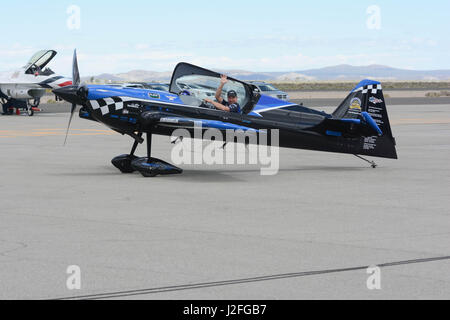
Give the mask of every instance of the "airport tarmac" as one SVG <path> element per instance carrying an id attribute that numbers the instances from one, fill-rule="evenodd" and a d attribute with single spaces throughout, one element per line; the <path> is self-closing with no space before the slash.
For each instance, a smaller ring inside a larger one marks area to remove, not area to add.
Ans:
<path id="1" fill-rule="evenodd" d="M 34 116 L 0 116 L 0 299 L 47 299 L 68 297 L 150 299 L 450 299 L 450 105 L 395 105 L 388 108 L 398 147 L 399 160 L 374 159 L 380 166 L 376 169 L 350 155 L 280 149 L 280 172 L 274 176 L 261 176 L 259 166 L 181 166 L 185 171 L 182 175 L 144 179 L 140 174 L 122 175 L 109 162 L 114 156 L 129 152 L 132 141 L 97 123 L 74 117 L 67 146 L 63 147 L 65 130 L 68 120 L 68 113 L 39 113 Z M 157 136 L 154 140 L 154 156 L 170 161 L 170 138 Z M 67 290 L 67 268 L 73 264 L 81 268 L 81 290 Z M 368 266 L 381 266 L 381 290 L 368 290 Z M 144 155 L 145 149 L 141 146 L 137 153 Z"/>

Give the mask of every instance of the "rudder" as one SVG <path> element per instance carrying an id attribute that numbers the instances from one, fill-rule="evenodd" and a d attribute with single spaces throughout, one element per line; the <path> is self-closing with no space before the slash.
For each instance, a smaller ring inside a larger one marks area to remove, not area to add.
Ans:
<path id="1" fill-rule="evenodd" d="M 393 136 L 387 111 L 385 100 L 381 83 L 373 80 L 363 80 L 358 84 L 335 111 L 332 115 L 332 119 L 339 119 L 345 121 L 356 121 L 360 120 L 367 128 L 371 127 L 370 134 L 362 135 L 357 154 L 397 159 L 395 138 Z"/>

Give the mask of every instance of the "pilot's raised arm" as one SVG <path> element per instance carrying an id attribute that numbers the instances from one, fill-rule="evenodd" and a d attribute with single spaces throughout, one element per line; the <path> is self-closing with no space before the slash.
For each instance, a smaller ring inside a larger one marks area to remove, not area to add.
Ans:
<path id="1" fill-rule="evenodd" d="M 216 100 L 220 103 L 222 103 L 223 99 L 222 96 L 222 92 L 223 88 L 228 81 L 227 76 L 225 75 L 221 75 L 221 82 L 216 92 L 215 96 Z"/>

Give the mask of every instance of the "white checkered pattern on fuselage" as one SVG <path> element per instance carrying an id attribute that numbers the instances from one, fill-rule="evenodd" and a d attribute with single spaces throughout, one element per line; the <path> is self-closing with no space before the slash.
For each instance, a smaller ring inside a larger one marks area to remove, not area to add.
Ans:
<path id="1" fill-rule="evenodd" d="M 93 100 L 89 100 L 90 105 L 94 111 L 100 109 L 102 115 L 106 115 L 106 114 L 110 113 L 110 110 L 115 111 L 123 109 L 124 105 L 124 102 L 130 101 L 134 101 L 137 99 L 125 97 L 110 97 L 108 98 Z"/>

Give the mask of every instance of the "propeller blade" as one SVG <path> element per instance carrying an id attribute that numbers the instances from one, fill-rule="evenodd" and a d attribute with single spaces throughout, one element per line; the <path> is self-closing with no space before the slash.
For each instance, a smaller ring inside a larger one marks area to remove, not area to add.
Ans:
<path id="1" fill-rule="evenodd" d="M 74 51 L 73 62 L 73 66 L 72 75 L 73 79 L 72 81 L 74 86 L 78 86 L 79 85 L 81 81 L 79 72 L 78 65 L 76 49 Z"/>
<path id="2" fill-rule="evenodd" d="M 71 111 L 71 112 L 68 125 L 65 138 L 64 145 L 66 145 L 67 140 L 70 127 L 74 112 L 76 109 L 77 104 L 76 106 L 76 104 L 72 104 Z"/>

